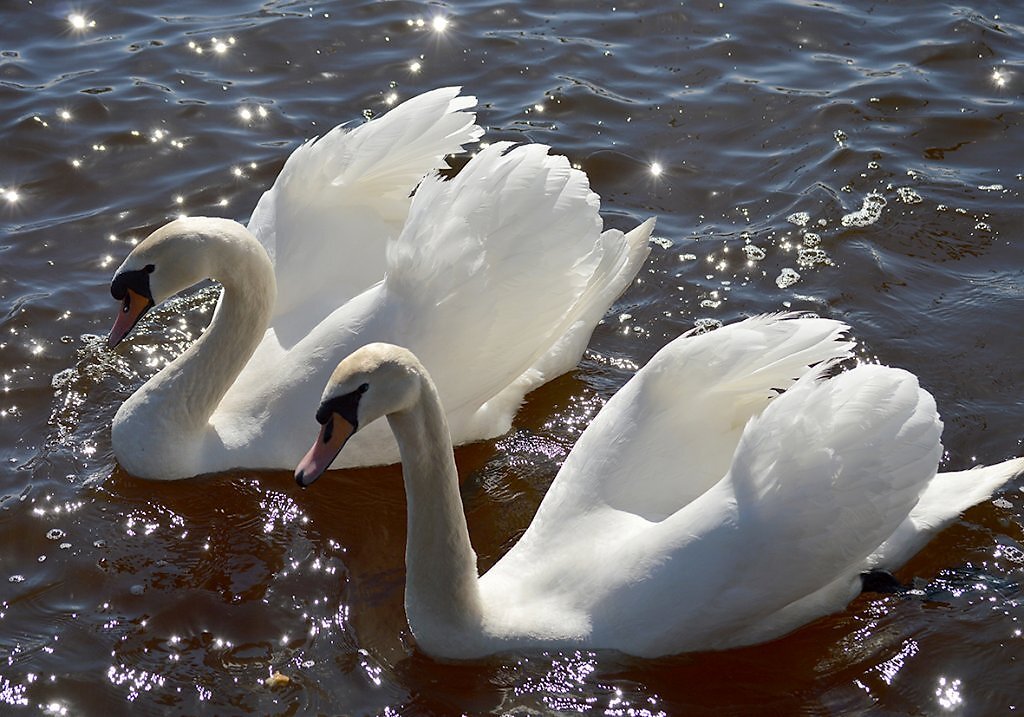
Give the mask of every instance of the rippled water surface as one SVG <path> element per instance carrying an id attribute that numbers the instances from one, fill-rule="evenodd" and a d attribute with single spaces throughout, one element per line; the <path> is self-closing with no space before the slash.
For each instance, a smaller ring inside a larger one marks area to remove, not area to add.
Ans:
<path id="1" fill-rule="evenodd" d="M 1022 93 L 1024 86 L 1024 13 L 1016 2 L 557 2 L 175 2 L 119 3 L 9 0 L 0 9 L 0 713 L 9 714 L 670 714 L 1006 714 L 1024 707 L 1024 484 L 1018 479 L 935 538 L 898 576 L 921 589 L 915 598 L 863 596 L 846 609 L 765 646 L 647 661 L 604 653 L 532 654 L 467 664 L 439 664 L 415 650 L 402 615 L 405 498 L 398 469 L 338 473 L 301 492 L 287 473 L 246 472 L 166 485 L 126 476 L 111 455 L 109 424 L 118 404 L 205 326 L 216 289 L 207 287 L 157 312 L 115 353 L 101 345 L 116 310 L 107 289 L 111 273 L 135 241 L 176 214 L 218 214 L 244 221 L 295 145 L 341 121 L 359 121 L 425 89 L 458 83 L 477 96 L 488 138 L 546 142 L 585 168 L 602 197 L 606 224 L 624 228 L 657 214 L 657 239 L 646 268 L 598 329 L 579 369 L 532 394 L 509 435 L 457 451 L 470 532 L 485 569 L 519 536 L 575 438 L 604 401 L 663 344 L 686 329 L 792 307 L 851 323 L 863 356 L 913 370 L 935 395 L 945 421 L 946 467 L 1019 456 L 1024 432 L 1024 245 Z M 286 686 L 263 683 L 276 670 L 291 678 Z"/>

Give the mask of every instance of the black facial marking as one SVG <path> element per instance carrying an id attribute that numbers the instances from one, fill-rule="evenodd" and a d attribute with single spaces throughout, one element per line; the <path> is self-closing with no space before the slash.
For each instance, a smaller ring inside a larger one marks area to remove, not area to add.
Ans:
<path id="1" fill-rule="evenodd" d="M 343 395 L 332 398 L 322 403 L 316 413 L 316 419 L 319 424 L 326 426 L 324 433 L 324 441 L 328 442 L 333 431 L 333 423 L 330 419 L 331 415 L 336 413 L 351 424 L 354 430 L 358 429 L 357 411 L 360 398 L 369 388 L 368 384 L 364 383 L 356 390 Z"/>
<path id="2" fill-rule="evenodd" d="M 148 299 L 150 303 L 154 303 L 151 292 L 149 276 L 155 269 L 155 265 L 149 264 L 144 269 L 122 272 L 116 275 L 112 281 L 110 288 L 112 297 L 120 302 L 125 300 L 129 289 Z"/>

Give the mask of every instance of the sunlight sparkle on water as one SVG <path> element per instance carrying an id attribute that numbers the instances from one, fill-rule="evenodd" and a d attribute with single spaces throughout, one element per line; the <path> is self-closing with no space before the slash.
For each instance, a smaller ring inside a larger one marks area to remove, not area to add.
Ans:
<path id="1" fill-rule="evenodd" d="M 252 120 L 257 116 L 262 119 L 268 118 L 268 112 L 264 106 L 258 106 L 253 109 L 243 106 L 238 111 L 239 116 L 242 120 L 247 122 Z"/>
<path id="2" fill-rule="evenodd" d="M 652 176 L 657 177 L 661 175 L 663 171 L 663 167 L 660 163 L 655 161 L 651 163 L 649 170 Z"/>
<path id="3" fill-rule="evenodd" d="M 947 710 L 952 710 L 963 706 L 963 698 L 960 691 L 961 687 L 961 679 L 949 679 L 940 676 L 935 693 L 941 706 Z"/>
<path id="4" fill-rule="evenodd" d="M 447 18 L 439 15 L 440 16 L 435 16 L 431 22 L 431 26 L 434 31 L 441 33 L 446 31 L 449 26 L 449 22 Z"/>
<path id="5" fill-rule="evenodd" d="M 228 50 L 230 46 L 235 44 L 236 40 L 233 36 L 226 40 L 221 40 L 215 37 L 211 38 L 211 46 L 215 53 L 219 54 L 223 54 Z"/>
<path id="6" fill-rule="evenodd" d="M 80 13 L 74 12 L 67 16 L 67 19 L 72 28 L 77 31 L 82 31 L 88 28 L 94 28 L 96 24 L 95 20 L 90 20 Z"/>
<path id="7" fill-rule="evenodd" d="M 1007 86 L 1009 79 L 1009 75 L 1007 71 L 998 68 L 992 71 L 991 80 L 996 87 L 1001 89 Z"/>
<path id="8" fill-rule="evenodd" d="M 16 189 L 10 188 L 12 189 L 6 189 L 0 190 L 0 192 L 7 201 L 8 203 L 13 204 L 18 202 L 21 198 L 19 193 Z"/>

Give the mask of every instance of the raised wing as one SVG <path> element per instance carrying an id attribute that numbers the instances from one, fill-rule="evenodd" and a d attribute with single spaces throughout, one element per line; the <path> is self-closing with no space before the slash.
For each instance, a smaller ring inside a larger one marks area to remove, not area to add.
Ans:
<path id="1" fill-rule="evenodd" d="M 351 129 L 338 126 L 319 139 L 310 140 L 295 150 L 286 162 L 272 188 L 261 197 L 248 226 L 274 260 L 278 294 L 273 325 L 278 331 L 278 337 L 286 346 L 306 333 L 330 312 L 383 277 L 387 241 L 398 236 L 408 212 L 413 191 L 424 175 L 444 166 L 444 156 L 457 152 L 483 134 L 469 110 L 476 102 L 474 97 L 459 96 L 457 86 L 428 91 L 403 103 L 381 117 Z"/>
<path id="2" fill-rule="evenodd" d="M 574 512 L 587 512 L 603 506 L 657 521 L 671 515 L 719 481 L 729 469 L 740 434 L 749 420 L 816 364 L 849 356 L 853 344 L 840 337 L 848 328 L 838 321 L 801 319 L 785 314 L 754 317 L 704 334 L 683 336 L 663 348 L 605 405 L 571 451 L 537 514 L 555 525 Z"/>
<path id="3" fill-rule="evenodd" d="M 932 398 L 906 371 L 865 364 L 824 382 L 809 373 L 745 427 L 728 477 L 673 516 L 654 527 L 627 550 L 646 555 L 652 566 L 637 587 L 663 610 L 674 600 L 679 604 L 677 625 L 663 624 L 662 633 L 648 635 L 657 653 L 659 640 L 682 649 L 733 646 L 767 638 L 842 606 L 853 596 L 850 590 L 864 561 L 905 519 L 934 475 L 941 452 L 941 424 Z"/>
<path id="4" fill-rule="evenodd" d="M 570 167 L 565 157 L 548 155 L 546 146 L 497 143 L 481 151 L 452 181 L 429 176 L 417 191 L 405 230 L 390 249 L 386 289 L 391 298 L 417 310 L 419 319 L 404 339 L 429 370 L 447 407 L 455 440 L 459 442 L 471 416 L 545 356 L 582 319 L 596 312 L 594 324 L 632 277 L 646 253 L 646 233 L 626 243 L 621 233 L 602 238 L 598 196 L 591 191 L 585 174 Z M 453 350 L 474 357 L 471 363 L 450 361 Z M 442 339 L 454 335 L 460 336 L 458 347 Z M 619 283 L 610 296 L 606 285 L 613 280 Z M 563 371 L 577 363 L 579 353 L 565 366 Z M 607 302 L 595 310 L 595 299 Z"/>

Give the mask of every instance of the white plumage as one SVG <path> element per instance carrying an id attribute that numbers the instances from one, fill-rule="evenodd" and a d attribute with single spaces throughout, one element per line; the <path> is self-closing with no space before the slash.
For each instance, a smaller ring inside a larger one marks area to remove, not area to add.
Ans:
<path id="1" fill-rule="evenodd" d="M 413 347 L 436 375 L 457 444 L 502 434 L 527 392 L 575 366 L 597 322 L 635 275 L 646 255 L 653 219 L 629 233 L 601 230 L 598 200 L 583 174 L 541 145 L 514 147 L 502 142 L 482 151 L 450 182 L 433 175 L 444 157 L 480 135 L 469 109 L 476 101 L 447 88 L 426 93 L 351 131 L 338 128 L 294 151 L 274 186 L 261 198 L 247 229 L 225 219 L 185 218 L 166 225 L 136 247 L 115 274 L 115 281 L 144 277 L 156 302 L 209 276 L 225 287 L 209 328 L 190 348 L 133 394 L 115 415 L 112 436 L 115 453 L 125 470 L 140 477 L 172 479 L 236 468 L 291 468 L 301 457 L 316 398 L 337 360 L 367 342 L 385 340 Z M 382 425 L 362 433 L 336 467 L 394 462 L 399 457 L 393 439 Z"/>
<path id="2" fill-rule="evenodd" d="M 681 337 L 663 348 L 605 405 L 571 451 L 522 538 L 489 571 L 478 579 L 443 419 L 425 371 L 405 349 L 378 345 L 364 348 L 340 364 L 324 393 L 324 402 L 366 384 L 358 409 L 359 426 L 387 414 L 402 451 L 409 514 L 406 607 L 411 628 L 423 651 L 442 657 L 469 658 L 508 650 L 606 648 L 643 656 L 735 647 L 773 638 L 846 605 L 859 591 L 862 571 L 897 568 L 957 515 L 1024 470 L 1024 458 L 965 472 L 937 474 L 942 426 L 932 398 L 908 371 L 865 364 L 827 379 L 836 362 L 850 356 L 851 343 L 840 336 L 848 327 L 836 321 L 776 315 L 751 318 L 706 334 Z M 300 483 L 310 480 L 319 441 L 299 469 Z"/>

